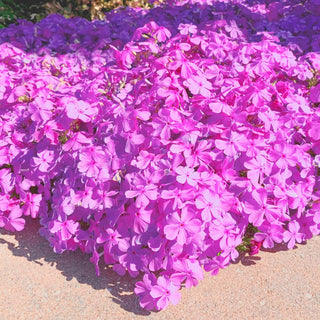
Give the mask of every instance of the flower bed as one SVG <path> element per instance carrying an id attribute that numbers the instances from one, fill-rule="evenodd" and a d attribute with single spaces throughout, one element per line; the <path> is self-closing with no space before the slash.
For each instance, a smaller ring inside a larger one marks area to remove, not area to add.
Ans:
<path id="1" fill-rule="evenodd" d="M 146 10 L 129 8 L 108 13 L 105 21 L 89 22 L 80 18 L 67 19 L 54 14 L 35 24 L 24 21 L 0 31 L 0 221 L 0 226 L 12 231 L 21 231 L 25 225 L 24 215 L 40 219 L 40 232 L 51 244 L 56 253 L 79 249 L 90 254 L 99 275 L 99 262 L 110 264 L 121 276 L 127 272 L 133 277 L 144 273 L 143 281 L 137 282 L 135 291 L 143 308 L 160 310 L 179 301 L 181 285 L 190 288 L 203 278 L 203 269 L 215 275 L 238 257 L 241 250 L 257 253 L 260 247 L 271 248 L 276 243 L 286 243 L 289 248 L 320 233 L 320 110 L 320 57 L 319 53 L 320 21 L 316 1 L 256 2 L 247 0 L 200 3 L 173 3 Z"/>

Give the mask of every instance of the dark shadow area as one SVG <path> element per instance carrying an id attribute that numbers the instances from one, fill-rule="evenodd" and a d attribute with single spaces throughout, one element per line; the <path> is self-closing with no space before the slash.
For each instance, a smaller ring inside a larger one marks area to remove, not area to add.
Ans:
<path id="1" fill-rule="evenodd" d="M 287 251 L 289 250 L 287 246 L 287 244 L 280 243 L 282 244 L 275 243 L 274 247 L 272 248 L 265 248 L 261 247 L 261 251 L 273 253 L 283 251 Z M 292 249 L 297 249 L 298 247 L 296 246 Z"/>
<path id="2" fill-rule="evenodd" d="M 60 271 L 68 282 L 75 278 L 79 283 L 88 285 L 97 290 L 107 290 L 111 293 L 113 302 L 117 303 L 122 309 L 137 315 L 148 316 L 150 312 L 140 307 L 138 298 L 133 291 L 136 283 L 141 278 L 132 278 L 127 274 L 124 276 L 120 276 L 109 266 L 101 265 L 99 278 L 96 274 L 94 265 L 89 260 L 90 256 L 78 250 L 74 252 L 64 252 L 62 255 L 54 253 L 47 240 L 38 234 L 40 226 L 39 222 L 30 218 L 26 218 L 26 227 L 22 232 L 12 233 L 0 228 L 0 245 L 6 245 L 13 255 L 26 258 L 27 260 L 43 266 L 43 261 L 53 267 Z M 15 238 L 18 243 L 17 246 L 13 243 L 3 239 L 2 235 L 9 235 Z"/>
<path id="3" fill-rule="evenodd" d="M 230 263 L 235 264 L 236 264 L 240 263 L 245 266 L 255 265 L 257 261 L 261 261 L 261 257 L 259 257 L 259 253 L 255 255 L 250 255 L 249 253 L 245 252 L 240 252 L 238 258 L 234 261 Z M 289 251 L 287 244 L 283 243 L 277 244 L 279 243 L 275 243 L 273 248 L 265 248 L 261 247 L 260 250 L 261 252 L 276 253 L 278 252 Z M 298 248 L 297 244 L 290 250 L 294 250 Z M 298 245 L 306 245 L 307 243 L 306 241 L 301 243 Z"/>
<path id="4" fill-rule="evenodd" d="M 236 264 L 240 263 L 245 266 L 248 266 L 255 265 L 257 261 L 260 261 L 261 259 L 262 258 L 257 255 L 250 255 L 244 252 L 241 252 L 239 255 L 239 256 L 235 261 L 231 261 L 231 264 Z"/>

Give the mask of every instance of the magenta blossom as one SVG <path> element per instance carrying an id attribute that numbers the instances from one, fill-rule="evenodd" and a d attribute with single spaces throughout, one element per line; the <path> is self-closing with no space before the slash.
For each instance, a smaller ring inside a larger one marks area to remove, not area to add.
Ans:
<path id="1" fill-rule="evenodd" d="M 181 295 L 179 291 L 178 293 L 179 287 L 180 286 L 177 286 L 168 278 L 164 276 L 160 276 L 157 280 L 157 284 L 152 287 L 150 293 L 151 297 L 155 299 L 156 299 L 156 303 L 157 309 L 165 309 L 169 304 L 169 302 L 174 305 L 176 305 L 179 301 L 181 297 Z"/>

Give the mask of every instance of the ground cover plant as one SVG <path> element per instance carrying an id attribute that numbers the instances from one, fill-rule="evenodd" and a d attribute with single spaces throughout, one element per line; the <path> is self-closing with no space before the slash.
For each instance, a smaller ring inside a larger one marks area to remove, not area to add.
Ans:
<path id="1" fill-rule="evenodd" d="M 271 248 L 277 243 L 285 243 L 290 248 L 320 233 L 320 54 L 320 6 L 318 1 L 248 1 L 196 1 L 170 2 L 150 9 L 128 8 L 107 12 L 105 20 L 90 22 L 81 18 L 67 19 L 59 15 L 52 15 L 35 24 L 25 21 L 0 30 L 0 227 L 15 232 L 25 228 L 25 215 L 40 220 L 40 232 L 50 243 L 56 253 L 79 249 L 88 253 L 99 275 L 99 263 L 112 264 L 115 271 L 122 275 L 127 272 L 133 277 L 143 274 L 143 280 L 137 282 L 135 291 L 143 308 L 160 310 L 179 301 L 181 287 L 191 288 L 203 278 L 203 270 L 214 274 L 237 259 L 241 250 L 256 254 L 260 247 Z"/>

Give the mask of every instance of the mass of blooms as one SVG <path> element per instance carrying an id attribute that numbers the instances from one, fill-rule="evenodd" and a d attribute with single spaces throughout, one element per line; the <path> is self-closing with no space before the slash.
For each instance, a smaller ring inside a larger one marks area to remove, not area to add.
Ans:
<path id="1" fill-rule="evenodd" d="M 203 278 L 203 270 L 214 274 L 237 259 L 242 249 L 256 255 L 260 247 L 271 248 L 277 243 L 285 243 L 290 249 L 320 232 L 320 53 L 320 1 L 221 1 L 175 1 L 146 10 L 129 8 L 108 12 L 104 21 L 89 22 L 81 18 L 67 19 L 58 15 L 52 15 L 35 24 L 25 21 L 0 30 L 0 226 L 11 231 L 21 231 L 25 226 L 25 216 L 40 219 L 41 233 L 57 253 L 79 249 L 89 254 L 98 275 L 100 263 L 111 264 L 119 275 L 143 276 L 134 289 L 143 308 L 160 310 L 179 301 L 181 287 L 191 288 Z"/>

